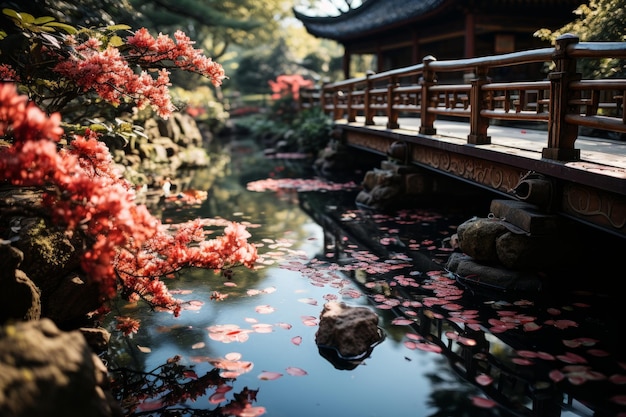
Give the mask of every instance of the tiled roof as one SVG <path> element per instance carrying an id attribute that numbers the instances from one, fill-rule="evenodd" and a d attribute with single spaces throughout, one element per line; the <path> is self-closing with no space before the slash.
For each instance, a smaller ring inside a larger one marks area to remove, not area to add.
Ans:
<path id="1" fill-rule="evenodd" d="M 480 2 L 469 2 L 465 0 L 365 0 L 361 6 L 343 13 L 337 16 L 309 16 L 294 10 L 295 17 L 303 23 L 309 33 L 317 37 L 341 41 L 353 39 L 366 34 L 370 34 L 387 29 L 391 26 L 398 26 L 429 18 L 455 6 L 465 8 L 475 3 L 482 4 L 482 7 L 506 9 L 507 7 L 528 8 L 541 12 L 544 7 L 552 6 L 569 14 L 575 8 L 585 1 L 567 0 L 491 0 Z"/>
<path id="2" fill-rule="evenodd" d="M 393 24 L 409 21 L 434 10 L 438 7 L 447 2 L 447 0 L 367 0 L 359 7 L 337 16 L 329 17 L 318 17 L 308 16 L 294 10 L 295 17 L 302 21 L 309 33 L 319 37 L 337 40 L 349 38 L 367 32 L 386 27 Z"/>

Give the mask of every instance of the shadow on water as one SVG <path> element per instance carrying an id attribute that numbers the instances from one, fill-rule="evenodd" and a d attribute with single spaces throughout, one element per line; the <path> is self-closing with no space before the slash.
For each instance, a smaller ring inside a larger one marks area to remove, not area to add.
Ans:
<path id="1" fill-rule="evenodd" d="M 144 327 L 132 342 L 116 337 L 110 361 L 140 372 L 133 379 L 127 374 L 116 379 L 134 381 L 120 397 L 130 402 L 127 415 L 236 415 L 361 417 L 366 415 L 459 416 L 618 416 L 626 412 L 626 360 L 620 336 L 624 317 L 610 283 L 599 291 L 592 284 L 615 280 L 614 268 L 604 268 L 614 255 L 592 243 L 585 271 L 547 278 L 543 291 L 535 293 L 503 292 L 474 285 L 447 271 L 444 264 L 454 250 L 448 244 L 458 225 L 472 217 L 487 215 L 490 195 L 469 191 L 475 197 L 457 196 L 380 213 L 355 206 L 357 189 L 300 191 L 294 187 L 262 192 L 246 190 L 247 183 L 268 178 L 312 178 L 305 161 L 266 159 L 248 142 L 230 142 L 227 160 L 217 177 L 199 171 L 190 187 L 211 184 L 206 202 L 194 207 L 175 205 L 162 208 L 163 216 L 178 221 L 196 217 L 221 217 L 247 222 L 265 263 L 258 271 L 237 271 L 229 286 L 224 278 L 204 271 L 190 271 L 168 285 L 203 307 L 198 311 L 186 311 L 178 319 L 123 305 L 122 312 L 142 318 Z M 316 346 L 313 340 L 321 303 L 334 298 L 376 310 L 386 339 L 357 361 L 345 361 Z M 578 233 L 581 240 L 623 249 L 623 243 L 590 232 Z M 218 303 L 211 298 L 215 291 L 229 296 Z M 156 380 L 168 376 L 167 383 Z M 358 185 L 360 172 L 353 178 Z"/>

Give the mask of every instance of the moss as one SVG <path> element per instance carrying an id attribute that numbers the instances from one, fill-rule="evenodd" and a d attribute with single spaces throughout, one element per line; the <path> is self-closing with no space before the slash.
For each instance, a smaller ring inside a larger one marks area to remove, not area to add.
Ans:
<path id="1" fill-rule="evenodd" d="M 51 230 L 44 220 L 40 220 L 28 230 L 27 235 L 31 243 L 31 249 L 45 263 L 56 266 L 61 266 L 68 263 L 73 253 L 74 249 L 62 232 Z"/>

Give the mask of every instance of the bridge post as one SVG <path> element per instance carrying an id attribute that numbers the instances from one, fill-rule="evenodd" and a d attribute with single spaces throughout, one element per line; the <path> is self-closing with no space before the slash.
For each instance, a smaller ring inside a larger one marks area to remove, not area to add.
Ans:
<path id="1" fill-rule="evenodd" d="M 429 55 L 423 58 L 423 75 L 420 80 L 421 90 L 420 115 L 421 123 L 419 131 L 420 134 L 431 135 L 436 134 L 436 130 L 434 127 L 434 122 L 436 118 L 436 114 L 428 113 L 428 108 L 430 104 L 429 88 L 436 83 L 435 78 L 435 73 L 430 69 L 429 64 L 437 60 L 431 55 Z"/>
<path id="2" fill-rule="evenodd" d="M 374 118 L 375 113 L 371 108 L 371 89 L 373 88 L 373 84 L 370 78 L 375 72 L 369 71 L 366 74 L 366 85 L 364 95 L 364 105 L 365 125 L 370 126 L 375 125 Z"/>
<path id="3" fill-rule="evenodd" d="M 548 133 L 548 147 L 542 149 L 542 157 L 544 158 L 562 161 L 571 161 L 580 160 L 580 150 L 573 147 L 578 135 L 578 129 L 577 125 L 567 123 L 566 118 L 567 114 L 576 111 L 569 103 L 576 93 L 569 89 L 569 84 L 573 81 L 581 80 L 581 74 L 576 72 L 576 60 L 567 56 L 567 46 L 579 42 L 577 35 L 565 34 L 557 38 L 553 58 L 557 69 L 549 74 L 550 86 L 550 101 Z"/>
<path id="4" fill-rule="evenodd" d="M 348 115 L 347 120 L 351 123 L 356 121 L 356 116 L 357 110 L 352 107 L 353 103 L 353 96 L 354 86 L 350 85 L 348 88 L 347 107 L 347 111 Z"/>
<path id="5" fill-rule="evenodd" d="M 491 142 L 491 137 L 486 134 L 489 126 L 489 119 L 481 115 L 484 105 L 482 86 L 490 81 L 487 75 L 488 68 L 480 66 L 475 68 L 476 74 L 475 78 L 471 80 L 470 103 L 470 109 L 471 113 L 470 118 L 470 133 L 468 136 L 468 143 L 477 145 L 490 144 Z"/>
<path id="6" fill-rule="evenodd" d="M 393 76 L 390 81 L 387 87 L 387 107 L 386 111 L 387 115 L 387 129 L 395 129 L 399 128 L 398 117 L 398 111 L 394 110 L 394 90 L 398 85 L 397 77 Z"/>
<path id="7" fill-rule="evenodd" d="M 343 111 L 339 106 L 339 102 L 340 98 L 344 95 L 343 91 L 339 90 L 335 90 L 333 97 L 333 116 L 334 120 L 338 120 L 342 118 L 343 116 Z"/>

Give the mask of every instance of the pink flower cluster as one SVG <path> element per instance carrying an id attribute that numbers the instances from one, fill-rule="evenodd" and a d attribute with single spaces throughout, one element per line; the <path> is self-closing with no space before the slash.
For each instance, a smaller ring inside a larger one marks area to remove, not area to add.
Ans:
<path id="1" fill-rule="evenodd" d="M 313 81 L 305 79 L 299 74 L 290 75 L 284 74 L 277 76 L 276 81 L 270 80 L 269 84 L 272 91 L 272 99 L 278 99 L 283 97 L 290 96 L 295 100 L 299 100 L 299 93 L 301 88 L 312 88 L 314 85 Z"/>
<path id="2" fill-rule="evenodd" d="M 119 291 L 143 299 L 154 306 L 180 312 L 180 302 L 173 298 L 160 278 L 186 267 L 197 267 L 216 270 L 239 264 L 252 267 L 257 258 L 256 247 L 247 242 L 249 234 L 242 225 L 226 222 L 223 236 L 208 240 L 204 227 L 213 224 L 207 220 L 198 220 L 176 226 L 172 232 L 148 212 L 147 208 L 136 204 L 132 186 L 114 171 L 109 150 L 98 140 L 95 133 L 87 131 L 85 136 L 75 136 L 67 149 L 58 149 L 57 144 L 63 133 L 59 113 L 48 116 L 18 93 L 13 83 L 0 84 L 0 136 L 13 145 L 0 149 L 0 180 L 19 186 L 39 187 L 45 191 L 43 202 L 55 224 L 64 225 L 68 233 L 81 233 L 89 244 L 82 255 L 82 270 L 99 285 L 103 301 L 111 300 Z"/>
<path id="3" fill-rule="evenodd" d="M 142 28 L 126 39 L 128 48 L 124 48 L 124 56 L 119 48 L 110 45 L 106 47 L 97 38 L 90 38 L 80 43 L 75 37 L 69 36 L 65 43 L 73 49 L 69 58 L 61 58 L 51 70 L 71 80 L 86 92 L 92 90 L 105 100 L 117 106 L 124 100 L 132 100 L 140 108 L 150 105 L 162 118 L 168 118 L 175 109 L 169 94 L 170 81 L 168 68 L 175 68 L 200 74 L 210 79 L 214 86 L 219 86 L 225 77 L 223 67 L 218 63 L 203 55 L 202 51 L 192 47 L 193 43 L 182 31 L 175 32 L 175 41 L 168 36 L 160 34 L 157 38 L 152 37 L 146 29 Z M 160 68 L 155 78 L 149 71 L 156 68 Z M 134 70 L 135 65 L 142 69 L 137 75 Z"/>

